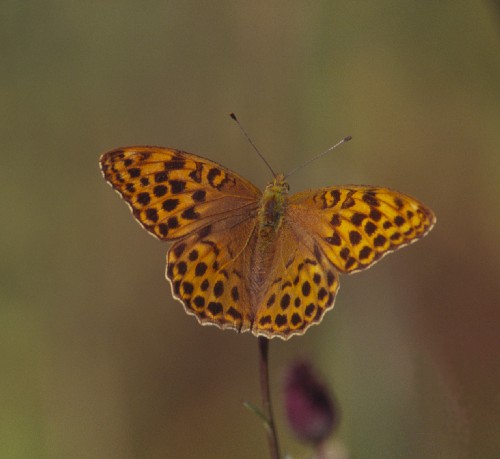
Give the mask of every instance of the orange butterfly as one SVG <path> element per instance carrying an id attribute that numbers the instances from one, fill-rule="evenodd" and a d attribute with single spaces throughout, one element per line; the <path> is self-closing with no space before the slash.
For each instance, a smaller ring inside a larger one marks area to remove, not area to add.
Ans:
<path id="1" fill-rule="evenodd" d="M 182 302 L 187 313 L 195 316 L 201 324 L 251 332 L 258 336 L 287 338 L 304 333 L 311 325 L 320 322 L 325 312 L 333 307 L 336 293 L 339 286 L 338 273 L 352 273 L 368 268 L 386 254 L 415 241 L 428 233 L 436 221 L 432 211 L 414 198 L 389 189 L 369 186 L 335 186 L 288 195 L 289 187 L 284 175 L 278 173 L 262 192 L 246 179 L 214 162 L 192 154 L 169 148 L 137 146 L 116 149 L 104 154 L 100 161 L 104 177 L 129 205 L 134 216 L 145 229 L 161 240 L 175 241 L 167 255 L 167 277 L 171 283 L 173 296 Z"/>

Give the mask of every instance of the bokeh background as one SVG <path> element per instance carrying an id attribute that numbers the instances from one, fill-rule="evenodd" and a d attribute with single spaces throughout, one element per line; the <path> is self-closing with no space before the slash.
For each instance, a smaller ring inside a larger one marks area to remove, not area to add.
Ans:
<path id="1" fill-rule="evenodd" d="M 283 416 L 281 376 L 286 365 L 299 356 L 311 357 L 335 392 L 343 414 L 334 442 L 356 458 L 494 458 L 500 449 L 499 306 L 500 53 L 497 3 L 485 1 L 254 1 L 123 1 L 86 2 L 5 0 L 0 3 L 0 165 L 2 207 L 0 273 L 0 458 L 267 458 L 266 438 L 257 417 L 242 407 L 243 400 L 259 403 L 256 338 L 201 326 L 173 300 L 163 274 L 167 245 L 149 236 L 133 220 L 126 206 L 104 182 L 97 166 L 100 153 L 121 145 L 152 144 L 176 147 L 217 160 L 262 187 L 270 179 L 269 172 L 227 115 L 234 111 L 275 169 L 288 171 L 350 133 L 354 140 L 291 178 L 292 191 L 335 184 L 362 183 L 385 185 L 416 196 L 435 210 L 439 223 L 427 238 L 387 258 L 370 271 L 342 278 L 335 309 L 302 337 L 271 342 L 271 377 L 281 448 L 300 458 L 310 451 L 292 438 Z"/>

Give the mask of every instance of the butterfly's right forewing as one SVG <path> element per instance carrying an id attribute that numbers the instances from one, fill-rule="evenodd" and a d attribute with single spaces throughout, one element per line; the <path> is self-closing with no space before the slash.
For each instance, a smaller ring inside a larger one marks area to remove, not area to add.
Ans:
<path id="1" fill-rule="evenodd" d="M 298 235 L 307 240 L 312 237 L 321 250 L 340 272 L 350 273 L 362 270 L 371 266 L 383 256 L 413 242 L 426 235 L 432 228 L 435 222 L 435 217 L 432 211 L 416 199 L 397 191 L 378 187 L 349 185 L 342 187 L 332 187 L 299 193 L 290 197 L 289 216 L 295 223 L 294 227 Z"/>

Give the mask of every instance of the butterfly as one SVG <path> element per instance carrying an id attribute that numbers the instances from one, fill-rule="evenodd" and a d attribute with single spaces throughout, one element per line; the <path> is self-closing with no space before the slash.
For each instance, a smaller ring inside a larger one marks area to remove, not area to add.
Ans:
<path id="1" fill-rule="evenodd" d="M 263 191 L 236 173 L 215 162 L 196 155 L 175 149 L 149 146 L 133 146 L 115 149 L 102 155 L 100 164 L 103 176 L 128 204 L 135 218 L 147 231 L 161 240 L 174 242 L 168 251 L 166 275 L 171 284 L 173 296 L 183 304 L 187 313 L 195 316 L 201 325 L 212 325 L 241 332 L 250 331 L 257 336 L 288 338 L 305 332 L 311 325 L 319 323 L 327 310 L 332 309 L 339 284 L 339 273 L 354 273 L 368 268 L 386 254 L 412 243 L 428 233 L 436 221 L 433 211 L 410 196 L 382 187 L 353 185 L 328 187 L 289 195 L 289 186 L 283 174 L 276 174 Z"/>

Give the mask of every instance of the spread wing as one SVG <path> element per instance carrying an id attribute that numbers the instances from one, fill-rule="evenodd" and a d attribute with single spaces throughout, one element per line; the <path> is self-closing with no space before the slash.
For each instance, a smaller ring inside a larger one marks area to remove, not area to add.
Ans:
<path id="1" fill-rule="evenodd" d="M 103 154 L 100 160 L 101 169 L 105 179 L 123 198 L 129 205 L 136 220 L 148 231 L 162 240 L 172 240 L 184 237 L 206 226 L 223 220 L 230 216 L 234 219 L 238 214 L 243 220 L 257 206 L 261 196 L 261 191 L 244 178 L 216 163 L 195 155 L 177 150 L 159 147 L 137 146 L 116 149 Z"/>
<path id="2" fill-rule="evenodd" d="M 389 189 L 363 186 L 332 187 L 295 194 L 289 198 L 282 229 L 279 236 L 267 284 L 263 286 L 264 295 L 258 306 L 252 332 L 270 337 L 278 336 L 284 339 L 296 334 L 302 334 L 310 326 L 321 321 L 325 312 L 333 307 L 336 293 L 339 287 L 338 272 L 349 273 L 368 268 L 384 255 L 415 241 L 427 234 L 435 223 L 435 217 L 432 211 L 414 198 Z"/>
<path id="3" fill-rule="evenodd" d="M 171 281 L 173 296 L 182 302 L 187 313 L 195 316 L 202 325 L 215 325 L 223 329 L 230 328 L 239 331 L 245 331 L 251 328 L 253 320 L 252 302 L 247 289 L 248 283 L 247 276 L 256 219 L 250 215 L 246 220 L 231 217 L 217 224 L 216 231 L 211 224 L 175 243 L 167 254 L 167 278 Z"/>
<path id="4" fill-rule="evenodd" d="M 432 211 L 422 203 L 409 196 L 390 189 L 367 186 L 354 186 L 332 187 L 298 193 L 290 197 L 288 212 L 291 219 L 305 232 L 314 236 L 314 239 L 321 251 L 338 270 L 345 273 L 351 273 L 368 268 L 383 256 L 413 242 L 426 235 L 437 221 Z"/>
<path id="5" fill-rule="evenodd" d="M 167 277 L 171 283 L 174 297 L 181 301 L 189 314 L 196 316 L 200 323 L 241 330 L 250 329 L 252 317 L 245 279 L 251 251 L 248 246 L 256 221 L 257 212 L 261 196 L 260 190 L 243 178 L 218 164 L 195 155 L 172 149 L 142 146 L 138 147 L 119 148 L 103 155 L 100 162 L 104 177 L 129 205 L 134 216 L 145 229 L 162 240 L 176 240 L 167 255 Z"/>
<path id="6" fill-rule="evenodd" d="M 296 225 L 296 221 L 288 216 L 283 223 L 281 231 L 277 240 L 276 250 L 273 254 L 273 259 L 266 282 L 262 287 L 261 299 L 258 303 L 255 320 L 252 331 L 256 335 L 263 335 L 271 338 L 275 336 L 286 339 L 294 335 L 301 335 L 312 325 L 321 322 L 325 312 L 333 307 L 336 293 L 339 286 L 338 273 L 331 261 L 322 253 L 318 245 L 309 234 Z"/>

